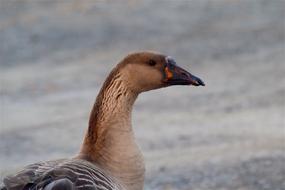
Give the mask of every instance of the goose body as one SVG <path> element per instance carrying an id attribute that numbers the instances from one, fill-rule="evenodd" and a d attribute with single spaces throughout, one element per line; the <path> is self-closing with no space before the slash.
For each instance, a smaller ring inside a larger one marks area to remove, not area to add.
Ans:
<path id="1" fill-rule="evenodd" d="M 22 171 L 13 176 L 9 176 L 4 179 L 4 184 L 8 184 L 3 189 L 19 190 L 17 189 L 38 190 L 44 189 L 48 190 L 55 189 L 54 185 L 58 185 L 56 189 L 68 189 L 75 190 L 75 189 L 82 190 L 89 189 L 87 190 L 108 189 L 117 190 L 124 189 L 119 184 L 114 178 L 107 174 L 100 168 L 94 164 L 85 160 L 79 159 L 61 159 L 52 161 L 40 162 L 26 166 Z M 50 187 L 48 186 L 50 183 Z"/>
<path id="2" fill-rule="evenodd" d="M 98 190 L 143 190 L 144 174 L 145 170 L 143 157 L 139 148 L 136 143 L 131 124 L 131 115 L 133 104 L 140 93 L 151 90 L 174 85 L 187 85 L 204 86 L 202 80 L 177 66 L 175 62 L 171 57 L 156 53 L 150 52 L 137 52 L 129 55 L 122 60 L 111 72 L 104 83 L 98 95 L 90 115 L 89 124 L 81 149 L 78 154 L 73 158 L 42 162 L 29 165 L 17 173 L 4 178 L 1 190 L 62 190 L 66 189 L 77 190 L 83 189 Z"/>

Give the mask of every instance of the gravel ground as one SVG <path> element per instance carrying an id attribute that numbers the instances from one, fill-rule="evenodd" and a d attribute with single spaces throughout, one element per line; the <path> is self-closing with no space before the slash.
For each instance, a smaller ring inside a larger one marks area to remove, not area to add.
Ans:
<path id="1" fill-rule="evenodd" d="M 141 95 L 135 105 L 133 117 L 133 123 L 137 139 L 145 157 L 147 170 L 145 189 L 168 190 L 285 190 L 285 63 L 285 0 L 279 0 L 242 0 L 228 1 L 222 0 L 160 1 L 120 1 L 116 3 L 109 3 L 102 1 L 70 1 L 0 0 L 0 79 L 1 85 L 0 178 L 32 162 L 72 156 L 78 152 L 87 124 L 88 116 L 95 98 L 105 77 L 113 66 L 130 51 L 153 50 L 174 56 L 178 64 L 200 77 L 206 82 L 206 88 L 175 87 L 149 92 Z"/>

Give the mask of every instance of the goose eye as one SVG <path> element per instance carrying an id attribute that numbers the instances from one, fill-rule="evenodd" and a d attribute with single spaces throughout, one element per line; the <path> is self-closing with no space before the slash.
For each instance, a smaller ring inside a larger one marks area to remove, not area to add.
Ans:
<path id="1" fill-rule="evenodd" d="M 148 64 L 151 66 L 155 66 L 156 64 L 157 63 L 153 60 L 149 60 Z"/>

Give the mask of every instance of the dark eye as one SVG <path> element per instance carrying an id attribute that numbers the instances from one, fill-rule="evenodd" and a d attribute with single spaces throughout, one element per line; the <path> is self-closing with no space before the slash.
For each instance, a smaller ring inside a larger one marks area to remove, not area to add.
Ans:
<path id="1" fill-rule="evenodd" d="M 156 61 L 152 60 L 149 60 L 148 63 L 150 66 L 155 66 L 156 65 Z"/>

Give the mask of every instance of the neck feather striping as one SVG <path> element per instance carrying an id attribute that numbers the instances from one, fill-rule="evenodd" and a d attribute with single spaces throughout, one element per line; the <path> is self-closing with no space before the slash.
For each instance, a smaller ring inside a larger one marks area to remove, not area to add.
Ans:
<path id="1" fill-rule="evenodd" d="M 105 126 L 101 126 L 103 122 L 114 115 L 117 109 L 123 102 L 120 101 L 120 98 L 124 97 L 126 98 L 128 94 L 127 89 L 124 85 L 119 72 L 112 71 L 111 73 L 103 85 L 99 93 L 90 115 L 88 133 L 88 138 L 90 138 L 93 142 L 97 140 L 98 136 L 98 134 L 96 134 L 99 129 L 99 127 L 103 127 Z"/>
<path id="2" fill-rule="evenodd" d="M 109 129 L 118 130 L 124 131 L 131 130 L 131 113 L 133 104 L 137 96 L 137 94 L 130 90 L 127 85 L 127 81 L 124 80 L 118 68 L 115 68 L 109 75 L 103 85 L 97 97 L 90 116 L 88 130 L 84 140 L 83 146 L 83 150 L 86 149 L 90 152 L 90 151 L 94 152 L 94 147 L 97 151 L 99 147 L 97 147 L 98 139 L 103 138 L 104 132 Z"/>
<path id="3" fill-rule="evenodd" d="M 138 94 L 130 89 L 128 85 L 128 79 L 124 78 L 122 74 L 115 69 L 115 70 L 111 72 L 100 91 L 90 116 L 88 132 L 85 137 L 81 151 L 78 157 L 90 161 L 104 169 L 124 184 L 130 190 L 142 189 L 144 178 L 144 162 L 140 151 L 134 139 L 131 123 L 131 111 Z"/>

